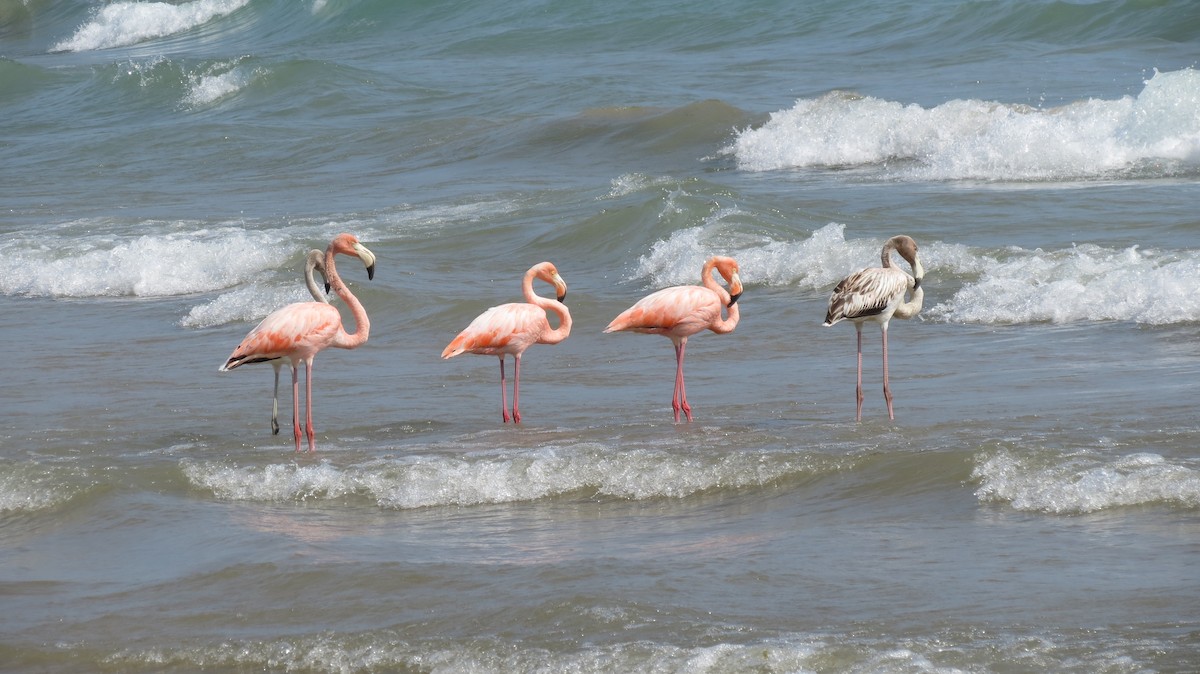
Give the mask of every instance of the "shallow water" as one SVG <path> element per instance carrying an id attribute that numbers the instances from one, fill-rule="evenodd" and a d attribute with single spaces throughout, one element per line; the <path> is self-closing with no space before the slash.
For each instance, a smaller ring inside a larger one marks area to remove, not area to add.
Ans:
<path id="1" fill-rule="evenodd" d="M 1195 414 L 1200 147 L 1199 13 L 1187 2 L 729 3 L 702 13 L 677 1 L 594 5 L 232 0 L 92 5 L 30 1 L 0 5 L 0 107 L 8 132 L 0 144 L 0 338 L 9 345 L 0 402 L 0 669 L 7 671 L 170 671 L 1191 672 L 1200 664 L 1200 471 Z M 216 371 L 242 336 L 272 309 L 303 298 L 302 255 L 342 231 L 355 232 L 379 257 L 373 282 L 352 259 L 339 269 L 372 317 L 368 344 L 316 358 L 316 455 L 293 455 L 291 435 L 270 436 L 270 367 Z M 564 274 L 575 330 L 562 345 L 533 347 L 523 360 L 520 427 L 500 423 L 495 358 L 437 358 L 445 343 L 486 307 L 519 299 L 521 273 L 547 258 Z M 864 330 L 864 421 L 854 424 L 854 330 L 819 325 L 837 279 L 877 261 L 883 241 L 899 232 L 917 238 L 926 270 L 924 311 L 888 331 L 897 420 L 888 421 L 881 393 L 878 330 Z M 736 257 L 746 284 L 738 330 L 689 341 L 686 375 L 695 422 L 671 424 L 672 347 L 662 337 L 601 333 L 610 318 L 655 288 L 697 282 L 701 262 L 715 252 Z"/>

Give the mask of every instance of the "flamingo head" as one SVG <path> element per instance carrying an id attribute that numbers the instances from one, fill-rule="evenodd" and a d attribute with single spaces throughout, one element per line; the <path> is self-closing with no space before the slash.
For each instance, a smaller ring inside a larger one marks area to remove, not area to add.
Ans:
<path id="1" fill-rule="evenodd" d="M 542 262 L 534 267 L 534 271 L 536 278 L 554 286 L 556 290 L 556 295 L 557 301 L 564 302 L 567 291 L 567 285 L 556 269 L 555 265 L 549 262 Z"/>
<path id="2" fill-rule="evenodd" d="M 890 266 L 890 251 L 894 250 L 909 263 L 912 269 L 915 283 L 914 288 L 919 287 L 924 274 L 924 270 L 919 258 L 917 243 L 911 237 L 904 235 L 891 237 L 885 245 L 883 253 L 884 260 L 884 266 Z"/>
<path id="3" fill-rule="evenodd" d="M 738 264 L 733 258 L 724 256 L 714 256 L 712 260 L 714 267 L 729 285 L 730 300 L 727 306 L 732 307 L 737 301 L 743 293 L 743 286 L 740 276 L 740 269 Z"/>
<path id="4" fill-rule="evenodd" d="M 327 280 L 325 269 L 325 254 L 321 251 L 317 249 L 313 249 L 308 252 L 305 262 L 305 266 L 306 276 L 312 277 L 313 272 L 319 273 L 324 281 L 323 285 L 326 293 L 330 293 L 330 285 Z"/>
<path id="5" fill-rule="evenodd" d="M 343 232 L 332 240 L 326 253 L 352 255 L 358 257 L 363 263 L 368 273 L 368 279 L 373 280 L 375 268 L 376 256 L 368 249 L 360 243 L 354 235 Z"/>

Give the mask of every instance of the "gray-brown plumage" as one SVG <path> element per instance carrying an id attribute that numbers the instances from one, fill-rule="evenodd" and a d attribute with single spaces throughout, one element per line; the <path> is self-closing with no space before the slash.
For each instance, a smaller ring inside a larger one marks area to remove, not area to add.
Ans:
<path id="1" fill-rule="evenodd" d="M 858 376 L 856 392 L 857 402 L 856 420 L 860 420 L 864 396 L 862 390 L 862 324 L 869 321 L 879 323 L 882 335 L 883 367 L 883 387 L 890 418 L 894 419 L 893 400 L 888 381 L 887 331 L 889 322 L 893 317 L 904 319 L 912 318 L 920 311 L 923 301 L 922 277 L 924 272 L 919 259 L 917 244 L 910 236 L 901 235 L 890 238 L 884 245 L 881 255 L 882 266 L 864 269 L 845 278 L 836 286 L 830 298 L 824 325 L 831 326 L 843 320 L 853 321 L 857 335 Z M 913 272 L 912 276 L 894 265 L 891 255 L 894 250 L 911 265 Z M 911 299 L 906 302 L 904 297 L 911 291 Z"/>

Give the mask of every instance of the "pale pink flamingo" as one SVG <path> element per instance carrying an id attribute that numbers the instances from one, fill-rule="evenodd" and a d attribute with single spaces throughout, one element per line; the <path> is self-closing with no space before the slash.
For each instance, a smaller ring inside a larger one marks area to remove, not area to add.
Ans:
<path id="1" fill-rule="evenodd" d="M 520 423 L 519 400 L 520 371 L 523 352 L 534 344 L 557 344 L 569 336 L 573 320 L 563 301 L 567 291 L 566 284 L 552 263 L 542 262 L 532 267 L 525 273 L 522 284 L 525 303 L 508 303 L 490 308 L 471 322 L 468 327 L 458 334 L 442 352 L 442 358 L 448 359 L 465 352 L 476 354 L 498 356 L 500 361 L 500 380 L 502 396 L 502 418 L 504 422 Z M 507 408 L 506 387 L 504 362 L 506 354 L 512 354 L 514 362 L 514 392 L 511 418 Z M 535 278 L 555 286 L 557 296 L 555 300 L 541 297 L 534 293 L 533 282 Z M 557 313 L 560 323 L 558 329 L 551 329 L 546 311 Z"/>
<path id="2" fill-rule="evenodd" d="M 692 413 L 686 397 L 683 367 L 688 337 L 707 329 L 719 334 L 727 334 L 735 329 L 741 317 L 736 303 L 743 291 L 738 264 L 730 257 L 714 256 L 705 263 L 702 270 L 702 286 L 678 286 L 665 288 L 647 296 L 619 315 L 608 325 L 604 332 L 629 331 L 667 336 L 674 343 L 677 363 L 672 405 L 675 422 L 679 422 L 681 409 L 688 421 L 692 421 Z M 730 286 L 728 291 L 716 282 L 712 273 L 715 268 Z M 727 307 L 727 318 L 722 318 L 722 307 Z"/>
<path id="3" fill-rule="evenodd" d="M 890 418 L 894 420 L 893 399 L 888 380 L 888 348 L 887 331 L 891 318 L 910 319 L 922 309 L 923 291 L 921 284 L 924 272 L 920 261 L 916 242 L 910 236 L 900 235 L 891 238 L 884 245 L 881 255 L 882 266 L 864 269 L 845 278 L 836 286 L 830 298 L 824 325 L 831 326 L 843 320 L 853 321 L 857 334 L 857 379 L 856 396 L 857 404 L 856 421 L 861 420 L 864 395 L 862 389 L 862 325 L 869 321 L 879 323 L 882 337 L 883 390 Z M 913 272 L 912 276 L 895 266 L 890 255 L 894 250 L 911 265 Z M 904 302 L 905 295 L 912 291 L 911 300 Z"/>
<path id="4" fill-rule="evenodd" d="M 317 249 L 311 249 L 306 257 L 304 271 L 306 286 L 314 301 L 329 304 L 326 292 L 316 280 L 315 273 L 320 273 L 324 284 L 325 273 L 324 266 L 324 252 Z M 278 393 L 280 370 L 283 364 L 282 358 L 270 361 L 274 371 L 274 378 L 273 399 L 271 421 L 272 434 L 277 435 L 280 429 L 277 418 L 278 414 Z"/>
<path id="5" fill-rule="evenodd" d="M 327 347 L 353 349 L 365 343 L 369 337 L 370 322 L 362 305 L 341 280 L 335 265 L 335 255 L 355 255 L 364 263 L 370 279 L 374 276 L 375 255 L 359 242 L 355 236 L 343 233 L 334 238 L 325 251 L 325 273 L 328 287 L 342 299 L 351 310 L 356 326 L 354 334 L 345 332 L 339 311 L 332 305 L 320 302 L 310 302 L 290 304 L 270 314 L 246 336 L 219 370 L 228 371 L 247 363 L 270 362 L 287 359 L 292 369 L 293 409 L 293 427 L 296 452 L 301 451 L 301 431 L 299 416 L 298 366 L 303 360 L 306 368 L 306 429 L 309 451 L 315 451 L 315 433 L 312 420 L 312 364 L 317 353 Z"/>

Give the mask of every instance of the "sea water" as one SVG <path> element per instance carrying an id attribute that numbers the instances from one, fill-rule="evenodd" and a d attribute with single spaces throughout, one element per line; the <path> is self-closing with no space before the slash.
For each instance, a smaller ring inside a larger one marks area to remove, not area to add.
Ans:
<path id="1" fill-rule="evenodd" d="M 707 7 L 671 0 L 608 3 L 216 0 L 84 3 L 0 2 L 0 335 L 6 354 L 0 389 L 0 671 L 601 672 L 1192 672 L 1200 669 L 1200 364 L 1200 215 L 1200 8 L 1190 1 L 729 2 Z M 315 454 L 293 454 L 286 383 L 280 436 L 269 433 L 271 368 L 216 372 L 242 337 L 269 311 L 308 297 L 300 278 L 304 254 L 348 230 L 379 256 L 373 282 L 350 257 L 338 269 L 371 317 L 370 341 L 356 351 L 325 350 L 314 361 Z M 522 273 L 551 259 L 567 281 L 574 331 L 561 345 L 532 347 L 523 358 L 520 427 L 501 423 L 496 358 L 437 356 L 486 307 L 520 299 Z M 616 314 L 658 287 L 695 283 L 710 254 L 735 256 L 746 286 L 737 331 L 691 339 L 685 369 L 695 422 L 671 423 L 672 347 L 663 337 L 601 333 Z M 854 423 L 855 336 L 850 326 L 821 327 L 828 296 L 840 277 L 878 262 L 883 241 L 900 232 L 916 238 L 926 272 L 922 314 L 888 330 L 895 422 L 884 407 L 879 329 L 864 327 L 864 420 Z"/>

